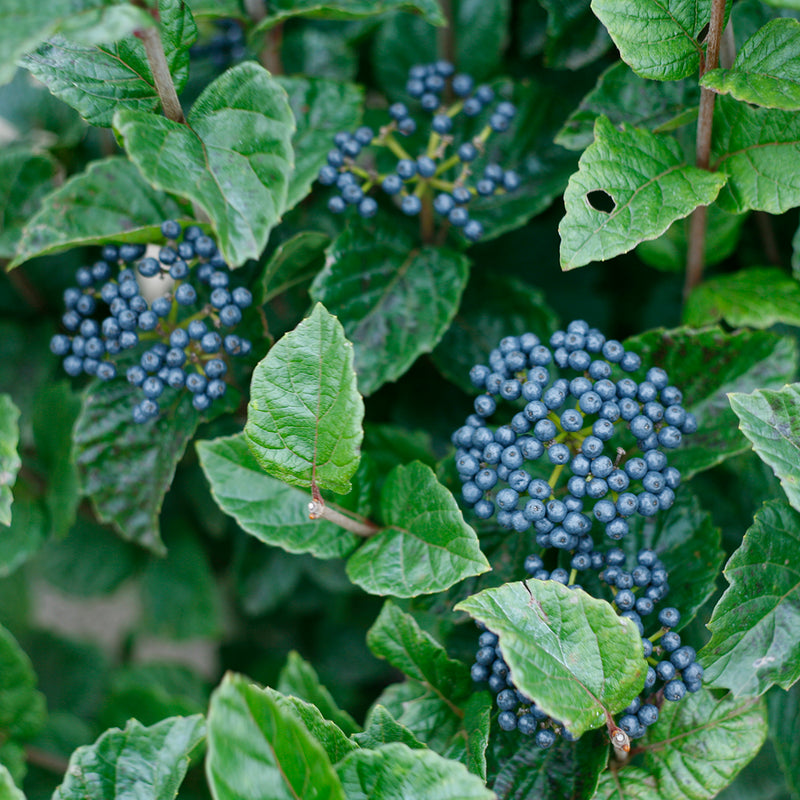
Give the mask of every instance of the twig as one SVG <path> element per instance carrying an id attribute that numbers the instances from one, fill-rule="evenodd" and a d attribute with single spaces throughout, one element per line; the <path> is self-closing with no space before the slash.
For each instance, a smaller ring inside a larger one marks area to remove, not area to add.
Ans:
<path id="1" fill-rule="evenodd" d="M 446 25 L 437 31 L 437 46 L 439 57 L 455 65 L 456 59 L 455 22 L 452 0 L 440 0 L 440 6 L 446 21 Z"/>
<path id="2" fill-rule="evenodd" d="M 366 519 L 358 520 L 346 515 L 336 508 L 327 504 L 320 498 L 314 498 L 308 505 L 310 519 L 325 519 L 361 537 L 366 538 L 373 536 L 381 530 L 379 526 Z"/>

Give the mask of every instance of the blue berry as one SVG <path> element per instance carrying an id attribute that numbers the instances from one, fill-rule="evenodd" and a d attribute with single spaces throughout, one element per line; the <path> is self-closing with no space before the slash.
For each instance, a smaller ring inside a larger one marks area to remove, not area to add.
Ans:
<path id="1" fill-rule="evenodd" d="M 180 305 L 187 306 L 194 304 L 197 299 L 197 294 L 192 284 L 184 283 L 177 287 L 174 297 L 176 302 Z"/>
<path id="2" fill-rule="evenodd" d="M 421 211 L 422 205 L 420 198 L 415 195 L 406 195 L 401 202 L 401 209 L 406 215 L 413 216 L 417 214 Z"/>

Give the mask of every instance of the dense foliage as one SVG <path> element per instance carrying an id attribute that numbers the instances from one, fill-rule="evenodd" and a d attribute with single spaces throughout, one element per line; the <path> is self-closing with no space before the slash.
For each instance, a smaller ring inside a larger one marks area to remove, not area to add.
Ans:
<path id="1" fill-rule="evenodd" d="M 0 798 L 81 798 L 543 798 L 669 800 L 752 796 L 800 800 L 800 404 L 797 330 L 800 325 L 800 12 L 793 0 L 135 0 L 11 0 L 0 7 L 0 308 Z"/>

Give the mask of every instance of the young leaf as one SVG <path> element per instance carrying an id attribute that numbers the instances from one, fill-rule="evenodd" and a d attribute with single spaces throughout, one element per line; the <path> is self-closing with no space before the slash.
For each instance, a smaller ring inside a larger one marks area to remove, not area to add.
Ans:
<path id="1" fill-rule="evenodd" d="M 279 220 L 286 207 L 289 176 L 293 168 L 291 138 L 294 132 L 294 120 L 285 92 L 263 68 L 251 61 L 230 68 L 206 88 L 194 104 L 185 125 L 146 112 L 121 109 L 115 113 L 113 126 L 131 158 L 149 183 L 155 187 L 185 197 L 198 205 L 207 214 L 216 233 L 221 252 L 231 266 L 236 267 L 249 258 L 258 258 L 266 245 L 270 231 Z"/>
<path id="2" fill-rule="evenodd" d="M 84 395 L 83 406 L 74 428 L 75 457 L 81 477 L 83 492 L 89 496 L 100 521 L 109 523 L 124 537 L 163 556 L 165 549 L 160 536 L 158 520 L 163 497 L 171 484 L 176 467 L 199 422 L 199 416 L 192 407 L 190 395 L 184 394 L 154 422 L 139 425 L 132 422 L 132 408 L 140 399 L 138 390 L 125 382 L 113 381 L 108 383 L 98 382 L 92 384 Z"/>
<path id="3" fill-rule="evenodd" d="M 320 800 L 344 800 L 345 793 L 327 754 L 320 743 L 312 736 L 294 712 L 283 703 L 277 702 L 273 693 L 259 688 L 240 675 L 228 673 L 212 696 L 208 718 L 208 751 L 206 763 L 206 774 L 212 794 L 216 800 L 261 800 L 267 786 L 271 797 L 284 799 L 314 797 Z"/>
<path id="4" fill-rule="evenodd" d="M 783 18 L 771 20 L 748 39 L 737 54 L 731 69 L 716 68 L 705 73 L 700 81 L 701 85 L 720 94 L 728 94 L 740 101 L 766 107 L 800 111 L 800 22 L 794 19 Z"/>
<path id="5" fill-rule="evenodd" d="M 655 780 L 660 800 L 685 800 L 689 796 L 698 800 L 710 800 L 726 787 L 760 749 L 766 737 L 766 711 L 764 703 L 752 699 L 738 700 L 728 695 L 719 700 L 707 689 L 686 696 L 679 702 L 666 702 L 662 705 L 658 721 L 648 729 L 647 737 L 643 742 L 645 769 Z M 630 797 L 625 792 L 625 777 L 627 770 L 617 772 L 622 788 L 621 797 Z"/>
<path id="6" fill-rule="evenodd" d="M 800 384 L 793 384 L 776 391 L 758 389 L 749 395 L 733 393 L 728 395 L 733 410 L 739 418 L 739 428 L 753 444 L 754 450 L 773 470 L 780 481 L 790 503 L 796 510 L 800 511 L 800 470 L 797 465 L 800 452 Z"/>
<path id="7" fill-rule="evenodd" d="M 127 4 L 119 4 L 112 0 L 53 0 L 47 3 L 30 3 L 23 0 L 6 0 L 0 10 L 0 84 L 9 82 L 15 73 L 17 58 L 39 46 L 40 42 L 59 32 L 76 40 L 92 44 L 112 41 L 130 34 L 133 30 L 154 24 L 152 18 L 146 10 Z"/>
<path id="8" fill-rule="evenodd" d="M 21 460 L 17 451 L 19 440 L 19 428 L 18 421 L 21 413 L 8 394 L 0 394 L 0 524 L 11 525 L 12 513 L 11 507 L 13 499 L 11 490 L 16 480 L 17 474 L 21 466 Z"/>
<path id="9" fill-rule="evenodd" d="M 702 30 L 710 21 L 710 3 L 703 0 L 602 0 L 591 0 L 592 9 L 607 29 L 623 60 L 641 77 L 658 80 L 675 80 L 688 77 L 697 72 L 703 52 L 699 39 Z"/>
<path id="10" fill-rule="evenodd" d="M 779 386 L 794 378 L 797 362 L 797 352 L 794 343 L 788 339 L 769 332 L 741 330 L 731 334 L 715 328 L 702 329 L 679 328 L 671 330 L 654 330 L 626 340 L 625 345 L 641 356 L 644 364 L 659 366 L 668 372 L 670 383 L 682 391 L 686 408 L 697 416 L 698 432 L 684 438 L 680 447 L 670 455 L 670 463 L 679 468 L 685 479 L 747 449 L 747 441 L 736 429 L 737 420 L 728 400 L 728 392 L 746 392 L 764 386 Z"/>
<path id="11" fill-rule="evenodd" d="M 800 180 L 794 168 L 800 151 L 800 116 L 794 112 L 756 107 L 721 95 L 715 103 L 711 166 L 727 176 L 727 184 L 719 195 L 718 201 L 722 208 L 732 213 L 739 213 L 750 209 L 779 214 L 800 204 Z"/>
<path id="12" fill-rule="evenodd" d="M 559 225 L 562 269 L 569 270 L 597 260 L 606 260 L 634 248 L 640 241 L 658 238 L 676 219 L 687 217 L 698 205 L 707 205 L 715 199 L 726 180 L 725 176 L 686 165 L 679 144 L 671 138 L 658 136 L 646 130 L 623 125 L 618 131 L 606 117 L 601 116 L 595 122 L 594 141 L 581 156 L 578 172 L 571 177 L 564 198 L 567 213 Z"/>
<path id="13" fill-rule="evenodd" d="M 73 754 L 64 780 L 53 795 L 53 800 L 81 800 L 85 798 L 114 798 L 118 800 L 173 800 L 188 769 L 190 758 L 204 741 L 205 726 L 202 714 L 189 717 L 172 717 L 146 728 L 134 719 L 129 720 L 124 730 L 110 729 L 100 736 L 94 744 L 80 747 Z"/>
<path id="14" fill-rule="evenodd" d="M 459 603 L 454 609 L 466 611 L 499 636 L 502 652 L 517 688 L 532 699 L 545 713 L 562 722 L 574 736 L 604 725 L 611 715 L 625 708 L 642 689 L 647 665 L 641 654 L 641 639 L 637 629 L 630 619 L 618 616 L 608 603 L 591 597 L 580 589 L 572 590 L 555 582 L 532 580 L 509 584 L 483 591 Z"/>
<path id="15" fill-rule="evenodd" d="M 788 788 L 795 798 L 800 796 L 800 740 L 796 734 L 800 721 L 800 684 L 796 684 L 786 692 L 773 688 L 767 697 L 769 728 L 769 735 Z"/>
<path id="16" fill-rule="evenodd" d="M 127 36 L 114 44 L 84 45 L 57 34 L 19 62 L 48 87 L 53 94 L 77 110 L 86 121 L 93 125 L 110 127 L 115 110 L 121 108 L 150 112 L 159 106 L 159 97 L 142 41 L 134 35 Z M 197 38 L 197 29 L 187 4 L 179 0 L 159 0 L 159 29 L 171 77 L 178 93 L 185 87 L 189 73 L 189 48 Z"/>
<path id="17" fill-rule="evenodd" d="M 414 618 L 400 610 L 393 602 L 387 601 L 367 635 L 367 644 L 376 657 L 385 659 L 394 667 L 431 690 L 445 702 L 458 706 L 472 694 L 473 688 L 468 669 L 463 663 L 449 658 L 444 648 L 432 637 L 421 629 Z"/>
<path id="18" fill-rule="evenodd" d="M 361 118 L 364 98 L 362 89 L 356 85 L 317 78 L 289 77 L 277 77 L 277 81 L 286 91 L 297 125 L 292 141 L 295 157 L 295 168 L 290 178 L 286 208 L 292 209 L 309 193 L 321 167 L 326 163 L 326 155 L 333 146 L 333 137 L 338 131 L 355 129 Z"/>
<path id="19" fill-rule="evenodd" d="M 414 750 L 401 743 L 389 743 L 375 750 L 360 749 L 352 752 L 335 766 L 348 800 L 427 800 L 434 797 L 438 800 L 494 800 L 495 794 L 486 787 L 482 779 L 468 772 L 464 766 L 428 750 Z"/>
<path id="20" fill-rule="evenodd" d="M 351 580 L 369 593 L 399 597 L 409 597 L 441 591 L 467 577 L 484 573 L 491 567 L 480 549 L 476 533 L 465 521 L 452 494 L 439 483 L 430 468 L 418 462 L 413 462 L 405 467 L 399 466 L 390 473 L 381 491 L 381 516 L 385 527 L 365 542 L 350 558 L 347 564 L 347 573 Z"/>
<path id="21" fill-rule="evenodd" d="M 347 735 L 353 734 L 361 729 L 348 713 L 340 709 L 328 690 L 320 683 L 319 678 L 314 668 L 295 651 L 291 651 L 284 666 L 281 671 L 278 680 L 277 690 L 285 695 L 292 695 L 316 706 L 324 718 L 333 722 Z"/>
<path id="22" fill-rule="evenodd" d="M 569 117 L 557 135 L 555 141 L 567 149 L 583 150 L 593 141 L 595 120 L 600 116 L 606 116 L 616 127 L 624 123 L 656 132 L 684 119 L 688 113 L 695 113 L 699 100 L 699 92 L 696 82 L 691 80 L 660 82 L 645 79 L 635 73 L 624 62 L 620 61 L 603 71 L 591 92 L 584 97 L 579 106 Z"/>
<path id="23" fill-rule="evenodd" d="M 313 278 L 324 266 L 326 248 L 330 242 L 330 238 L 327 234 L 310 230 L 300 232 L 279 246 L 267 261 L 256 289 L 258 304 L 262 305 L 296 284 Z"/>
<path id="24" fill-rule="evenodd" d="M 708 625 L 713 636 L 700 653 L 707 685 L 730 688 L 734 696 L 760 695 L 774 684 L 787 688 L 800 678 L 800 643 L 795 633 L 800 621 L 800 579 L 794 566 L 800 558 L 800 514 L 785 504 L 770 500 L 763 505 L 743 540 L 726 565 L 724 574 L 730 585 L 717 604 Z"/>
<path id="25" fill-rule="evenodd" d="M 90 164 L 84 172 L 73 176 L 60 187 L 43 199 L 40 210 L 27 221 L 17 247 L 17 253 L 8 268 L 13 268 L 34 257 L 61 252 L 85 244 L 145 242 L 160 238 L 159 224 L 164 220 L 185 216 L 180 206 L 167 195 L 150 187 L 132 163 L 121 157 L 111 157 Z"/>
<path id="26" fill-rule="evenodd" d="M 432 350 L 446 331 L 457 309 L 467 278 L 469 261 L 465 256 L 443 247 L 416 247 L 414 242 L 386 220 L 374 227 L 365 225 L 347 227 L 330 245 L 325 268 L 318 274 L 311 287 L 311 298 L 322 303 L 341 319 L 346 336 L 354 345 L 359 391 L 367 397 L 386 382 L 397 380 L 421 354 Z"/>
<path id="27" fill-rule="evenodd" d="M 353 368 L 353 350 L 338 319 L 317 302 L 310 316 L 277 342 L 253 372 L 245 435 L 248 445 L 259 464 L 269 474 L 295 486 L 328 489 L 339 494 L 347 494 L 351 487 L 350 480 L 358 466 L 362 436 L 363 402 L 356 387 L 356 378 Z"/>

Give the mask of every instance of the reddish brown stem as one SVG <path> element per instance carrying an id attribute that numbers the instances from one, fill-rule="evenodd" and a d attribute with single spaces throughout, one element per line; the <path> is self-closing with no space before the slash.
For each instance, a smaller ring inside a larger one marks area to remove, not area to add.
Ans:
<path id="1" fill-rule="evenodd" d="M 353 533 L 358 536 L 365 538 L 373 536 L 381 530 L 379 526 L 372 522 L 363 518 L 357 519 L 347 515 L 335 507 L 328 504 L 320 497 L 315 497 L 309 504 L 309 519 L 326 519 Z"/>

